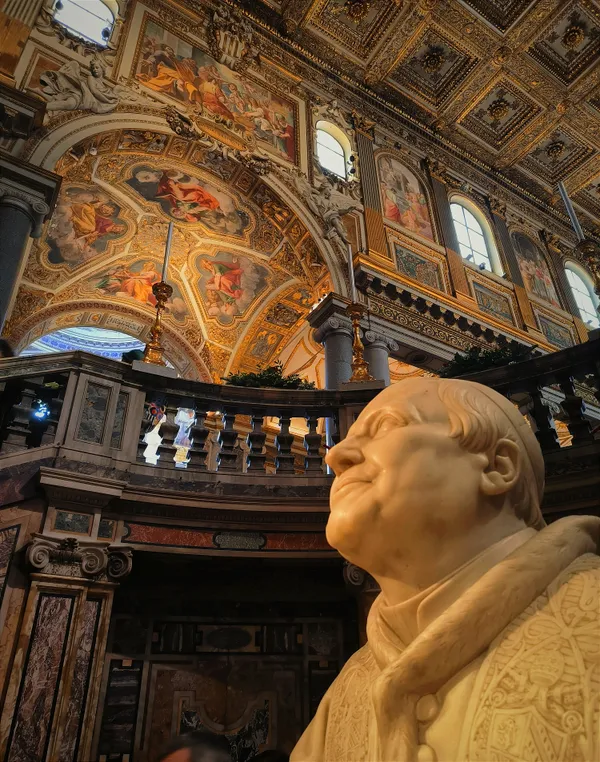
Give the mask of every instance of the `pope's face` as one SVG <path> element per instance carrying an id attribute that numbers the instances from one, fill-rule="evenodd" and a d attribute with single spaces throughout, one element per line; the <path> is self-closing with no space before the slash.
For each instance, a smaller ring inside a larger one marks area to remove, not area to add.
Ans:
<path id="1" fill-rule="evenodd" d="M 344 440 L 331 449 L 326 460 L 336 474 L 330 497 L 331 511 L 326 531 L 328 541 L 347 559 L 375 575 L 389 576 L 390 569 L 399 570 L 425 542 L 429 549 L 453 536 L 467 531 L 477 520 L 481 474 L 487 461 L 486 456 L 465 451 L 456 439 L 449 436 L 450 424 L 446 410 L 438 395 L 435 385 L 407 380 L 386 389 L 364 409 Z M 419 416 L 412 404 L 418 396 L 418 410 L 427 412 Z"/>

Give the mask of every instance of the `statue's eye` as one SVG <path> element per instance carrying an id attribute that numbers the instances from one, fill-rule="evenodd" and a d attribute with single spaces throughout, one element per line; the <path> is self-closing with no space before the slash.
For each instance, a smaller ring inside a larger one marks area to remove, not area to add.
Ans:
<path id="1" fill-rule="evenodd" d="M 397 428 L 401 425 L 396 417 L 389 415 L 384 415 L 377 420 L 371 427 L 371 438 L 377 438 L 383 436 L 391 430 Z"/>

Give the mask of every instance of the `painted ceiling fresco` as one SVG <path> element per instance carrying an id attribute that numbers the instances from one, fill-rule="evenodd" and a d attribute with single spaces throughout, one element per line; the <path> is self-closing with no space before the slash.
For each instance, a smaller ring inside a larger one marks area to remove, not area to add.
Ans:
<path id="1" fill-rule="evenodd" d="M 157 93 L 192 106 L 227 125 L 243 135 L 252 134 L 259 143 L 278 156 L 290 162 L 296 162 L 296 116 L 293 102 L 276 95 L 248 77 L 242 77 L 227 67 L 220 64 L 207 53 L 194 46 L 151 20 L 147 20 L 137 53 L 135 65 L 135 76 L 142 85 Z"/>
<path id="2" fill-rule="evenodd" d="M 174 290 L 166 306 L 165 320 L 167 357 L 186 375 L 220 380 L 229 370 L 254 368 L 277 358 L 329 281 L 327 269 L 317 245 L 293 210 L 261 179 L 239 163 L 207 151 L 191 141 L 151 131 L 122 130 L 98 135 L 73 147 L 60 161 L 57 169 L 64 177 L 59 204 L 40 241 L 33 246 L 9 329 L 22 347 L 58 329 L 89 326 L 120 331 L 143 343 L 153 317 L 156 301 L 151 287 L 160 280 L 168 221 L 175 223 L 168 279 Z"/>

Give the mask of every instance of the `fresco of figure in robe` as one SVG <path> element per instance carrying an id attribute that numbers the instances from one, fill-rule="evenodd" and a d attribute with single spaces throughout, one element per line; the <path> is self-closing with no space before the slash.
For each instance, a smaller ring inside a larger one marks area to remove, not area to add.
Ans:
<path id="1" fill-rule="evenodd" d="M 175 169 L 165 169 L 147 164 L 134 166 L 130 179 L 125 182 L 145 200 L 157 203 L 169 217 L 179 222 L 194 224 L 200 223 L 212 232 L 234 237 L 243 237 L 244 230 L 249 226 L 249 217 L 245 212 L 237 208 L 233 198 L 210 183 Z"/>
<path id="2" fill-rule="evenodd" d="M 208 316 L 213 317 L 223 324 L 231 323 L 235 317 L 243 315 L 253 300 L 265 289 L 268 270 L 245 256 L 220 251 L 215 257 L 201 256 L 197 261 L 197 266 L 200 273 L 199 287 L 206 306 Z"/>
<path id="3" fill-rule="evenodd" d="M 420 182 L 412 172 L 391 156 L 381 156 L 378 161 L 379 178 L 383 209 L 385 219 L 401 226 L 414 233 L 433 240 L 434 236 L 426 197 L 423 192 Z"/>
<path id="4" fill-rule="evenodd" d="M 48 228 L 46 240 L 49 246 L 48 259 L 52 264 L 66 263 L 71 268 L 84 263 L 105 252 L 109 242 L 123 237 L 127 232 L 127 223 L 119 216 L 122 208 L 105 193 L 98 188 L 81 186 L 71 186 L 65 188 L 62 192 Z"/>
<path id="5" fill-rule="evenodd" d="M 148 20 L 134 74 L 140 83 L 154 91 L 193 106 L 204 116 L 225 124 L 244 135 L 252 135 L 278 156 L 291 162 L 296 162 L 296 122 L 295 109 L 292 102 L 273 93 L 263 86 L 217 62 L 207 53 L 187 43 L 152 21 Z"/>
<path id="6" fill-rule="evenodd" d="M 515 253 L 526 290 L 530 293 L 543 299 L 556 307 L 561 307 L 551 276 L 548 266 L 540 249 L 531 238 L 523 233 L 516 231 L 511 234 Z"/>

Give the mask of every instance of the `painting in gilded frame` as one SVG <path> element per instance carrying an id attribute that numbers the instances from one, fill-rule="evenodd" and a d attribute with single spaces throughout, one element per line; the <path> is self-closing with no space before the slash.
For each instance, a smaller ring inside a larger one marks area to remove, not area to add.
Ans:
<path id="1" fill-rule="evenodd" d="M 478 305 L 482 311 L 508 323 L 514 323 L 513 316 L 509 300 L 506 296 L 490 289 L 475 281 L 472 284 L 473 291 Z"/>
<path id="2" fill-rule="evenodd" d="M 147 88 L 196 108 L 205 116 L 232 127 L 243 134 L 251 135 L 281 158 L 296 163 L 296 135 L 297 125 L 296 112 L 293 102 L 276 94 L 219 63 L 206 52 L 190 44 L 153 21 L 147 20 L 134 68 L 135 78 Z"/>
<path id="3" fill-rule="evenodd" d="M 542 332 L 550 343 L 562 349 L 573 346 L 573 338 L 571 332 L 564 326 L 538 313 L 537 318 L 539 324 Z"/>
<path id="4" fill-rule="evenodd" d="M 208 316 L 214 318 L 224 325 L 231 324 L 235 317 L 243 315 L 256 297 L 266 289 L 269 270 L 246 256 L 229 252 L 219 252 L 214 256 L 202 255 L 196 259 L 196 267 L 200 275 L 198 285 Z"/>
<path id="5" fill-rule="evenodd" d="M 106 252 L 109 243 L 127 237 L 128 226 L 122 215 L 122 207 L 106 193 L 96 186 L 73 184 L 64 187 L 47 229 L 46 240 L 48 247 L 48 261 L 53 264 L 66 264 L 70 269 L 83 264 Z"/>
<path id="6" fill-rule="evenodd" d="M 556 307 L 560 307 L 558 296 L 552 280 L 548 265 L 540 248 L 529 236 L 519 231 L 511 232 L 514 250 L 526 290 L 531 294 L 542 299 Z"/>
<path id="7" fill-rule="evenodd" d="M 200 223 L 213 233 L 241 238 L 250 224 L 250 219 L 247 213 L 237 207 L 236 202 L 231 195 L 222 191 L 213 184 L 179 170 L 165 167 L 152 162 L 145 162 L 132 167 L 126 183 L 133 191 L 146 201 L 158 204 L 167 216 L 181 223 Z"/>
<path id="8" fill-rule="evenodd" d="M 384 155 L 379 157 L 377 164 L 383 212 L 384 217 L 387 221 L 395 223 L 411 232 L 433 240 L 434 234 L 427 200 L 420 182 L 413 172 L 390 155 Z"/>
<path id="9" fill-rule="evenodd" d="M 103 272 L 95 274 L 88 281 L 90 286 L 104 295 L 130 299 L 147 306 L 154 308 L 156 304 L 156 299 L 152 291 L 152 286 L 161 280 L 161 266 L 154 260 L 140 259 L 130 264 L 120 263 Z M 179 322 L 184 322 L 188 314 L 188 309 L 176 284 L 171 279 L 170 284 L 173 288 L 173 294 L 166 304 L 166 312 Z"/>
<path id="10" fill-rule="evenodd" d="M 398 271 L 415 281 L 431 288 L 438 290 L 443 290 L 441 283 L 439 268 L 438 264 L 427 258 L 413 252 L 403 247 L 397 243 L 394 243 L 394 251 Z"/>

